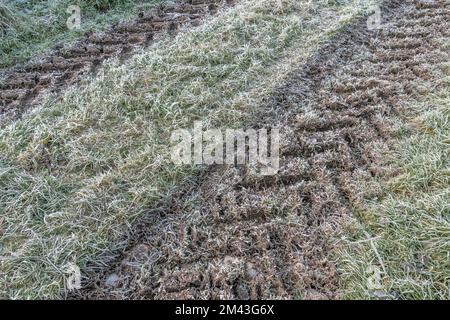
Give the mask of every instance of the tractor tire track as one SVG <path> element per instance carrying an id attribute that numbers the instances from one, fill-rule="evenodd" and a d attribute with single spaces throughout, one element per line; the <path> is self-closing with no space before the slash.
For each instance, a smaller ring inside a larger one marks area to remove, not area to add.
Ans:
<path id="1" fill-rule="evenodd" d="M 300 70 L 293 72 L 288 82 L 277 90 L 267 107 L 261 109 L 256 127 L 269 127 L 277 123 L 282 130 L 281 166 L 278 174 L 272 177 L 260 177 L 247 167 L 218 167 L 211 169 L 191 191 L 172 198 L 172 202 L 157 213 L 153 212 L 137 227 L 134 241 L 118 262 L 93 285 L 80 293 L 83 298 L 210 299 L 334 299 L 340 296 L 338 275 L 331 256 L 336 244 L 330 239 L 337 239 L 342 225 L 349 219 L 353 219 L 352 210 L 363 202 L 355 185 L 357 177 L 383 176 L 379 149 L 388 147 L 392 135 L 389 122 L 401 114 L 406 100 L 420 95 L 420 84 L 437 81 L 428 66 L 449 61 L 449 51 L 436 43 L 435 37 L 449 38 L 449 1 L 388 1 L 381 10 L 389 23 L 381 31 L 369 32 L 363 20 L 351 26 L 327 45 Z"/>
<path id="2" fill-rule="evenodd" d="M 45 56 L 32 60 L 24 65 L 0 71 L 0 118 L 16 119 L 29 109 L 38 104 L 41 95 L 50 92 L 57 92 L 68 86 L 78 82 L 82 76 L 96 72 L 103 61 L 117 55 L 122 60 L 126 59 L 138 48 L 147 47 L 162 37 L 175 34 L 182 26 L 198 26 L 205 17 L 216 14 L 220 8 L 233 5 L 235 0 L 184 0 L 174 4 L 162 4 L 147 12 L 141 12 L 135 21 L 116 24 L 109 31 L 98 33 L 88 33 L 75 44 L 67 48 L 57 45 L 52 52 Z"/>

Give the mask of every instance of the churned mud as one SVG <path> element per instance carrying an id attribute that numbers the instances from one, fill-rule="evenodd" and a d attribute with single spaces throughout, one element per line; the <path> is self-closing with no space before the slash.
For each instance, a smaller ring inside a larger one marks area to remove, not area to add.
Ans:
<path id="1" fill-rule="evenodd" d="M 0 70 L 0 118 L 5 117 L 14 119 L 20 117 L 25 111 L 39 103 L 39 98 L 41 94 L 60 91 L 61 89 L 77 82 L 82 76 L 96 71 L 103 61 L 114 56 L 124 59 L 131 55 L 137 48 L 147 47 L 163 36 L 175 34 L 180 27 L 198 26 L 205 17 L 216 14 L 221 7 L 232 6 L 235 0 L 183 0 L 173 4 L 163 4 L 147 12 L 142 12 L 134 21 L 115 25 L 109 31 L 98 33 L 89 33 L 76 43 L 67 48 L 63 46 L 56 46 L 52 52 L 45 56 L 36 58 L 25 64 L 8 69 Z"/>
<path id="2" fill-rule="evenodd" d="M 350 26 L 324 47 L 299 70 L 293 71 L 287 83 L 277 89 L 272 98 L 255 116 L 254 128 L 278 125 L 282 133 L 281 164 L 279 172 L 271 177 L 254 175 L 252 168 L 219 166 L 210 170 L 178 194 L 150 212 L 137 225 L 128 250 L 97 279 L 92 279 L 89 288 L 79 293 L 83 298 L 220 299 L 334 299 L 340 296 L 338 276 L 332 256 L 343 223 L 353 217 L 352 210 L 360 206 L 362 194 L 356 185 L 357 178 L 384 176 L 380 155 L 391 139 L 391 120 L 400 115 L 407 99 L 423 94 L 421 83 L 433 81 L 433 73 L 428 66 L 449 60 L 448 49 L 440 48 L 436 38 L 449 38 L 450 2 L 430 1 L 387 1 L 382 8 L 383 30 L 368 31 L 365 18 Z"/>

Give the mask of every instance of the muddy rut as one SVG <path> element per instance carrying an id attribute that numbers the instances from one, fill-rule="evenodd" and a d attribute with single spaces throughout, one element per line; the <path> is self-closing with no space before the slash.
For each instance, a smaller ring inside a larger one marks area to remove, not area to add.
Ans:
<path id="1" fill-rule="evenodd" d="M 213 168 L 186 192 L 175 196 L 167 205 L 152 211 L 136 227 L 132 244 L 119 260 L 94 284 L 79 294 L 86 298 L 214 299 L 256 299 L 279 298 L 332 299 L 340 297 L 338 276 L 332 255 L 342 224 L 353 218 L 352 210 L 361 205 L 361 195 L 356 184 L 358 178 L 368 179 L 385 174 L 381 164 L 380 153 L 389 143 L 391 137 L 390 120 L 400 115 L 408 98 L 422 94 L 420 83 L 432 83 L 436 80 L 430 66 L 449 60 L 449 53 L 438 45 L 437 38 L 449 38 L 450 3 L 442 1 L 387 1 L 382 9 L 384 22 L 383 30 L 368 31 L 365 19 L 350 26 L 324 47 L 300 69 L 292 73 L 288 81 L 276 91 L 268 104 L 260 109 L 254 127 L 269 127 L 277 124 L 282 131 L 281 166 L 277 175 L 261 178 L 248 167 Z"/>
<path id="2" fill-rule="evenodd" d="M 136 49 L 149 46 L 163 36 L 175 34 L 179 28 L 199 25 L 204 17 L 216 14 L 220 8 L 233 5 L 234 0 L 181 0 L 173 4 L 162 4 L 147 12 L 142 12 L 134 21 L 117 24 L 107 31 L 100 33 L 88 33 L 75 44 L 68 47 L 56 46 L 53 51 L 46 55 L 35 59 L 25 64 L 8 69 L 0 70 L 0 119 L 4 117 L 16 119 L 22 115 L 25 111 L 39 103 L 39 99 L 42 94 L 50 92 L 56 92 L 79 81 L 82 76 L 95 73 L 104 60 L 117 56 L 122 59 L 129 57 Z"/>

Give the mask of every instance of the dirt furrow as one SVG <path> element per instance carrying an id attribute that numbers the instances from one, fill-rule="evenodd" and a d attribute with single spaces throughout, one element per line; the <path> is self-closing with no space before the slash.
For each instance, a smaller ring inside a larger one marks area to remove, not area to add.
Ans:
<path id="1" fill-rule="evenodd" d="M 149 46 L 163 36 L 167 34 L 174 35 L 179 28 L 186 26 L 196 26 L 207 16 L 216 14 L 220 8 L 233 5 L 235 0 L 181 0 L 175 4 L 163 4 L 147 12 L 142 12 L 134 21 L 114 25 L 111 29 L 101 33 L 88 33 L 75 44 L 69 47 L 56 46 L 52 52 L 27 63 L 7 70 L 0 70 L 0 118 L 16 119 L 26 111 L 39 103 L 39 99 L 42 94 L 50 92 L 57 92 L 66 87 L 75 83 L 83 76 L 95 72 L 103 61 L 114 56 L 124 59 L 130 56 L 135 49 Z"/>
<path id="2" fill-rule="evenodd" d="M 269 104 L 261 110 L 258 127 L 278 125 L 282 130 L 281 166 L 277 175 L 268 177 L 256 176 L 249 167 L 219 167 L 212 169 L 193 191 L 174 197 L 169 205 L 156 213 L 152 212 L 140 226 L 129 249 L 113 267 L 81 294 L 84 298 L 221 299 L 258 299 L 279 298 L 331 299 L 339 297 L 339 283 L 336 268 L 331 257 L 341 225 L 352 218 L 352 209 L 361 203 L 360 194 L 354 188 L 358 176 L 383 176 L 380 151 L 388 146 L 391 135 L 390 120 L 401 114 L 405 100 L 421 93 L 419 84 L 435 80 L 427 66 L 449 60 L 448 51 L 431 44 L 436 31 L 450 28 L 447 12 L 450 4 L 443 1 L 387 1 L 382 10 L 383 16 L 389 23 L 382 31 L 368 32 L 364 19 L 350 26 L 327 45 L 301 69 L 293 73 L 288 82 L 277 90 Z M 410 29 L 418 18 L 421 29 Z M 434 23 L 424 22 L 429 15 Z"/>

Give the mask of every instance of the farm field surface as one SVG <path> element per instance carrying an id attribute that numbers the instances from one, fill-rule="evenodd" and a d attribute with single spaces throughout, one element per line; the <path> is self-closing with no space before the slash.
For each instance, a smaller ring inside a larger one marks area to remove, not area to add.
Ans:
<path id="1" fill-rule="evenodd" d="M 266 299 L 308 300 L 325 299 L 448 299 L 450 292 L 450 173 L 450 0 L 316 0 L 278 0 L 60 1 L 3 1 L 0 7 L 0 299 L 198 299 L 255 300 Z M 188 146 L 182 161 L 176 161 L 180 146 Z M 230 144 L 224 132 L 241 132 Z M 228 162 L 229 147 L 237 156 Z M 264 146 L 263 132 L 270 138 Z"/>

